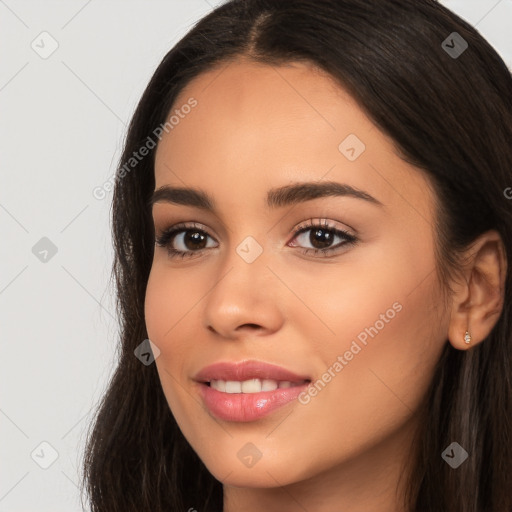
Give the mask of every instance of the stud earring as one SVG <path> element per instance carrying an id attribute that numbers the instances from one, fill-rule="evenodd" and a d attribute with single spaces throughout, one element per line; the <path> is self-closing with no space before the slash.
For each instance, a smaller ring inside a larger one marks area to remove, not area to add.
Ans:
<path id="1" fill-rule="evenodd" d="M 464 336 L 464 340 L 466 344 L 470 344 L 471 340 L 471 336 L 469 332 L 467 331 L 466 331 Z"/>

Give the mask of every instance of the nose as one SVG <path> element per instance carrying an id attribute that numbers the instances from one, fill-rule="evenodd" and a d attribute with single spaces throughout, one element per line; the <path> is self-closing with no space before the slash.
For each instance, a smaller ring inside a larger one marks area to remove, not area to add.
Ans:
<path id="1" fill-rule="evenodd" d="M 271 334 L 280 329 L 283 323 L 284 315 L 282 310 L 284 303 L 283 286 L 267 265 L 269 262 L 264 250 L 260 256 L 250 263 L 240 256 L 234 248 L 223 263 L 219 265 L 215 281 L 212 288 L 203 301 L 203 319 L 205 327 L 219 337 L 228 340 L 234 340 L 248 336 L 261 336 Z"/>

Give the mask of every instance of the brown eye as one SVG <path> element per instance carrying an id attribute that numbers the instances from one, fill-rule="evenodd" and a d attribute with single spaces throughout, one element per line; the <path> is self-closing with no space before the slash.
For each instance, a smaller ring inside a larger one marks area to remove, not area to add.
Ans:
<path id="1" fill-rule="evenodd" d="M 192 250 L 198 250 L 202 249 L 206 247 L 207 237 L 208 235 L 199 231 L 185 230 L 181 233 L 185 234 L 181 240 L 181 244 L 187 249 Z M 177 238 L 176 234 L 173 239 Z"/>
<path id="2" fill-rule="evenodd" d="M 213 239 L 207 232 L 194 226 L 178 225 L 164 231 L 161 236 L 156 238 L 156 244 L 167 249 L 170 257 L 180 256 L 181 258 L 194 255 L 194 254 L 212 246 L 208 246 L 208 238 Z"/>
<path id="3" fill-rule="evenodd" d="M 312 223 L 306 226 L 300 226 L 297 230 L 294 239 L 299 243 L 293 243 L 292 246 L 299 246 L 310 245 L 310 247 L 305 247 L 303 254 L 309 254 L 310 252 L 317 253 L 321 253 L 324 255 L 336 251 L 343 246 L 353 244 L 357 241 L 356 237 L 325 222 L 316 224 Z"/>

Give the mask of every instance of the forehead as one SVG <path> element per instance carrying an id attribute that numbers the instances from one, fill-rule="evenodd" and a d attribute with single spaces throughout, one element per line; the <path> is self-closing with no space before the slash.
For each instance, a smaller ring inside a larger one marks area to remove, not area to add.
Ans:
<path id="1" fill-rule="evenodd" d="M 234 200 L 235 192 L 247 198 L 256 195 L 264 199 L 267 188 L 298 181 L 335 180 L 365 190 L 385 204 L 395 202 L 401 197 L 410 205 L 423 203 L 427 211 L 431 205 L 425 202 L 425 176 L 398 157 L 391 139 L 378 130 L 352 97 L 327 74 L 306 63 L 271 66 L 241 59 L 222 64 L 192 80 L 179 94 L 169 114 L 175 116 L 172 128 L 164 134 L 158 146 L 155 162 L 155 188 L 168 184 L 179 186 L 197 186 L 213 192 L 220 202 Z M 354 161 L 346 157 L 346 139 L 361 153 Z M 194 108 L 183 107 L 195 101 Z"/>
<path id="2" fill-rule="evenodd" d="M 291 63 L 280 66 L 272 66 L 241 59 L 222 64 L 192 80 L 179 94 L 170 113 L 180 113 L 191 97 L 197 101 L 197 106 L 166 134 L 167 144 L 161 144 L 159 150 L 170 148 L 180 150 L 185 140 L 194 140 L 195 147 L 203 147 L 213 142 L 219 153 L 234 148 L 253 152 L 296 143 L 301 139 L 310 146 L 323 140 L 325 148 L 337 151 L 341 135 L 356 132 L 360 139 L 364 139 L 366 134 L 374 129 L 373 125 L 360 109 L 354 100 L 325 73 L 306 63 Z M 295 147 L 298 155 L 302 148 Z M 226 145 L 219 145 L 222 138 Z M 200 125 L 202 130 L 196 131 Z"/>

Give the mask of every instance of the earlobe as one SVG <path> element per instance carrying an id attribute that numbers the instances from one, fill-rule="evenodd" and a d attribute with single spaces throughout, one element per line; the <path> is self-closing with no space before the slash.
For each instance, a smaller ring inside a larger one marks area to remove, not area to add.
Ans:
<path id="1" fill-rule="evenodd" d="M 507 263 L 505 249 L 498 231 L 492 230 L 483 234 L 473 243 L 465 256 L 464 282 L 455 285 L 452 300 L 452 308 L 448 336 L 450 342 L 454 348 L 464 350 L 477 345 L 489 335 L 498 320 L 503 308 L 505 282 L 507 271 Z"/>

